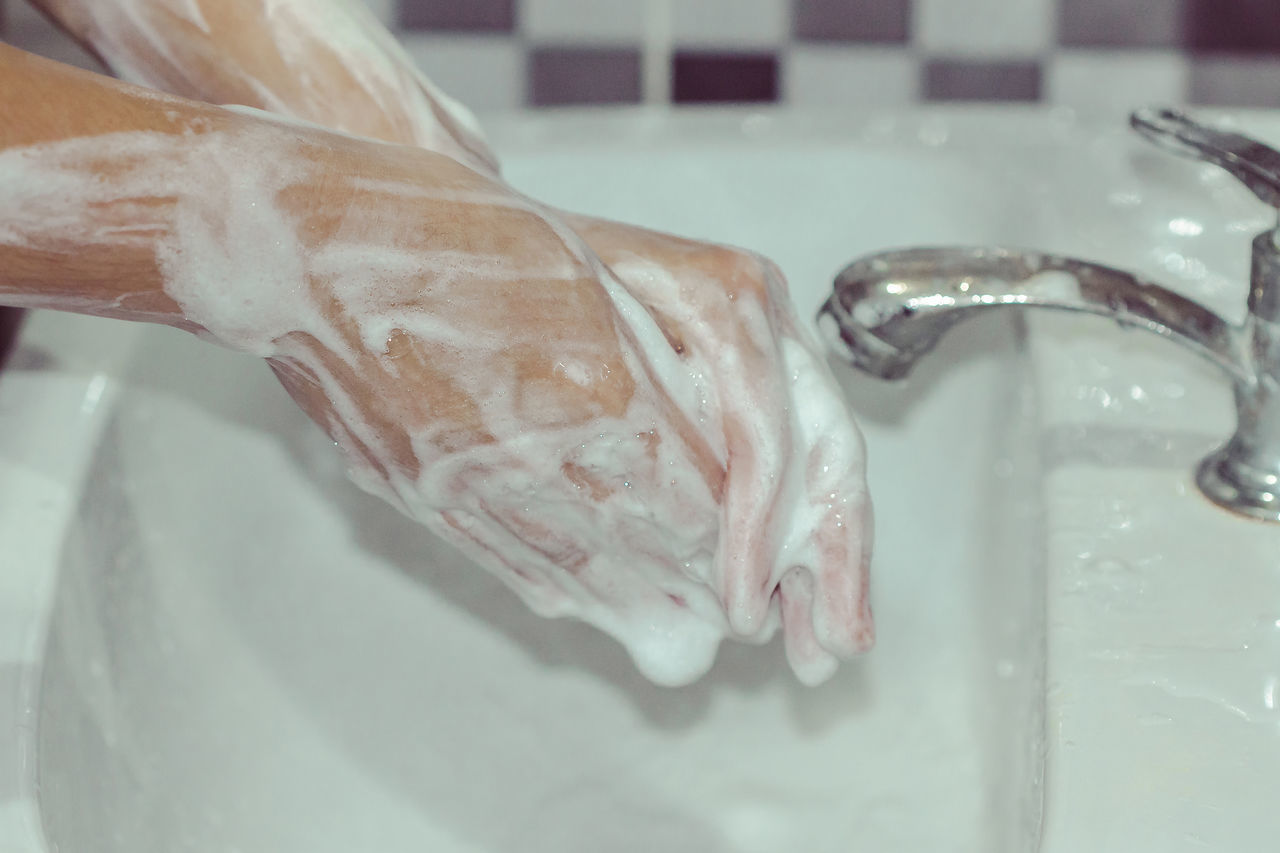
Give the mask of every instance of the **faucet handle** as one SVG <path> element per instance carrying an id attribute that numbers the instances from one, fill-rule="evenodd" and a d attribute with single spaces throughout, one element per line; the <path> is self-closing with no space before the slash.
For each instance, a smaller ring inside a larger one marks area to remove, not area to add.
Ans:
<path id="1" fill-rule="evenodd" d="M 1280 151 L 1241 134 L 1206 126 L 1194 121 L 1180 111 L 1169 108 L 1146 108 L 1134 111 L 1130 117 L 1130 126 L 1144 137 L 1166 151 L 1219 166 L 1243 183 L 1263 202 L 1280 211 Z M 1280 224 L 1274 229 L 1258 234 L 1252 245 L 1252 261 L 1248 307 L 1252 317 L 1280 325 Z M 1280 350 L 1274 356 L 1280 358 Z"/>
<path id="2" fill-rule="evenodd" d="M 1206 126 L 1191 119 L 1183 112 L 1170 108 L 1145 108 L 1134 111 L 1130 116 L 1130 126 L 1145 138 L 1166 151 L 1219 166 L 1243 183 L 1261 200 L 1274 208 L 1280 209 L 1280 152 L 1262 143 L 1241 134 Z"/>

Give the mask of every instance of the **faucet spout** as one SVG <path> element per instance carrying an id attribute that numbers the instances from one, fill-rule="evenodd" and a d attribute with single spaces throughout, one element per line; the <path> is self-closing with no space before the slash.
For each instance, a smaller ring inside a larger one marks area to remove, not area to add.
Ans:
<path id="1" fill-rule="evenodd" d="M 1108 317 L 1125 327 L 1142 328 L 1190 348 L 1225 371 L 1238 386 L 1249 386 L 1254 380 L 1245 330 L 1179 294 L 1115 268 L 1062 256 L 996 248 L 911 248 L 864 257 L 847 266 L 835 279 L 833 292 L 819 313 L 819 324 L 830 344 L 858 368 L 884 379 L 905 378 L 918 359 L 930 351 L 947 331 L 977 311 L 992 308 L 1047 308 L 1082 312 Z"/>
<path id="2" fill-rule="evenodd" d="M 1232 324 L 1202 305 L 1124 271 L 1091 262 L 1042 253 L 993 248 L 912 248 L 857 259 L 840 273 L 817 321 L 832 346 L 860 369 L 885 379 L 903 378 L 951 327 L 980 308 L 1040 307 L 1084 312 L 1109 317 L 1123 326 L 1142 328 L 1185 346 L 1220 367 L 1233 380 L 1238 426 L 1230 441 L 1200 463 L 1196 480 L 1203 493 L 1220 506 L 1252 518 L 1280 523 L 1280 228 L 1258 233 L 1252 244 L 1251 272 L 1246 321 Z M 1201 125 L 1174 109 L 1135 111 L 1130 124 L 1144 137 L 1168 151 L 1218 165 L 1250 189 L 1260 200 L 1280 210 L 1280 151 L 1233 131 Z"/>

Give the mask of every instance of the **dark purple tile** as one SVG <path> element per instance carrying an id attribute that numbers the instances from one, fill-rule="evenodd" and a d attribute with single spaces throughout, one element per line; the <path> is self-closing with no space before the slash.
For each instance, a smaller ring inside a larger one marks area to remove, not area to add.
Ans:
<path id="1" fill-rule="evenodd" d="M 406 29 L 418 29 L 481 32 L 512 32 L 515 28 L 515 0 L 399 0 L 399 24 Z"/>
<path id="2" fill-rule="evenodd" d="M 672 75 L 672 100 L 676 103 L 772 102 L 778 101 L 778 61 L 776 55 L 769 53 L 733 53 L 677 51 L 673 58 Z"/>
<path id="3" fill-rule="evenodd" d="M 807 41 L 871 42 L 897 44 L 905 43 L 911 34 L 911 0 L 792 0 L 791 30 L 797 38 Z"/>
<path id="4" fill-rule="evenodd" d="M 930 60 L 924 67 L 923 96 L 927 101 L 1036 101 L 1040 99 L 1042 71 L 1039 63 L 1028 61 L 1006 61 Z"/>
<path id="5" fill-rule="evenodd" d="M 1098 47 L 1175 47 L 1181 45 L 1184 0 L 1059 0 L 1059 18 L 1058 43 L 1067 46 Z"/>
<path id="6" fill-rule="evenodd" d="M 1184 29 L 1184 44 L 1195 53 L 1280 53 L 1280 5 L 1273 0 L 1185 0 Z"/>
<path id="7" fill-rule="evenodd" d="M 0 367 L 3 367 L 16 341 L 17 335 L 25 313 L 20 309 L 5 307 L 0 307 Z"/>
<path id="8" fill-rule="evenodd" d="M 527 100 L 531 105 L 543 106 L 581 104 L 638 103 L 641 96 L 641 56 L 638 48 L 591 48 L 543 47 L 530 52 L 528 62 L 528 81 Z"/>

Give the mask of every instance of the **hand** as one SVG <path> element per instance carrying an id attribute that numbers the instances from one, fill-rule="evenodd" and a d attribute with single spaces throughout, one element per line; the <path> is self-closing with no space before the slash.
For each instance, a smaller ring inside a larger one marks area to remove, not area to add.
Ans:
<path id="1" fill-rule="evenodd" d="M 560 219 L 488 177 L 433 159 L 433 187 L 415 187 L 421 164 L 327 188 L 342 187 L 344 229 L 309 221 L 299 231 L 328 241 L 308 250 L 348 259 L 310 283 L 319 305 L 337 306 L 332 333 L 285 335 L 271 361 L 291 393 L 350 454 L 358 482 L 396 503 L 497 572 L 540 614 L 578 616 L 620 638 L 649 677 L 668 684 L 690 680 L 709 666 L 721 635 L 767 638 L 781 617 L 790 662 L 808 682 L 830 675 L 838 657 L 864 650 L 870 641 L 865 582 L 869 524 L 857 431 L 795 325 L 776 269 L 750 254 L 594 220 L 575 222 L 626 276 L 625 289 Z M 438 241 L 446 225 L 421 200 L 438 198 L 443 174 L 453 198 L 468 198 L 466 219 L 453 218 L 466 249 Z M 442 255 L 470 263 L 443 286 L 435 273 Z M 476 267 L 476 235 L 498 250 Z M 399 258 L 399 267 L 368 276 L 384 256 Z M 342 339 L 348 356 L 318 343 L 321 338 Z"/>
<path id="2" fill-rule="evenodd" d="M 753 621 L 760 618 L 760 590 L 776 591 L 789 661 L 802 680 L 815 683 L 832 674 L 838 659 L 868 650 L 874 641 L 867 583 L 873 533 L 861 435 L 814 344 L 798 324 L 780 270 L 757 254 L 589 217 L 566 215 L 567 220 L 655 319 L 689 371 L 711 379 L 707 393 L 717 397 L 728 469 L 719 554 L 712 577 L 734 631 L 750 637 Z"/>

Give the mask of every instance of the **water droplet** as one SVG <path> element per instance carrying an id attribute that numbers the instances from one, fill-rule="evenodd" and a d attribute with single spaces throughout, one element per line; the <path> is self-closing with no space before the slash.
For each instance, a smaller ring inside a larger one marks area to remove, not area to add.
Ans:
<path id="1" fill-rule="evenodd" d="M 1204 227 L 1202 223 L 1183 217 L 1173 219 L 1169 222 L 1168 227 L 1171 232 L 1179 236 L 1198 236 L 1203 233 Z"/>
<path id="2" fill-rule="evenodd" d="M 948 141 L 950 134 L 950 128 L 943 121 L 930 121 L 921 125 L 918 131 L 917 138 L 923 145 L 934 147 L 942 146 Z"/>

